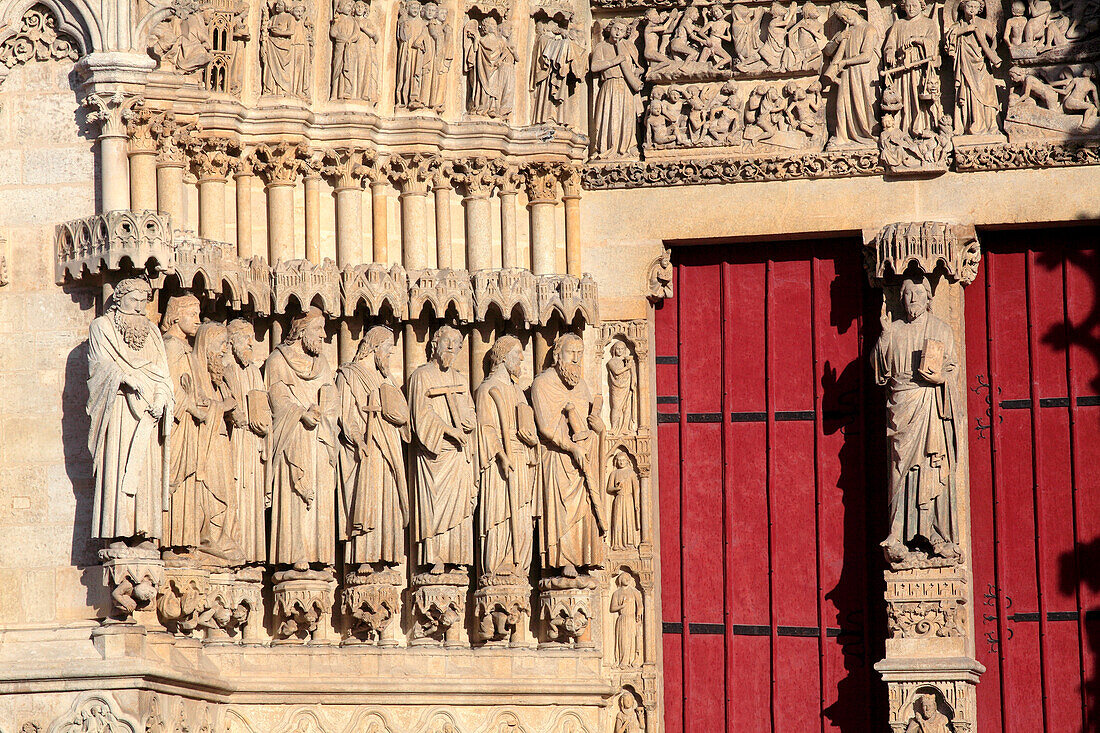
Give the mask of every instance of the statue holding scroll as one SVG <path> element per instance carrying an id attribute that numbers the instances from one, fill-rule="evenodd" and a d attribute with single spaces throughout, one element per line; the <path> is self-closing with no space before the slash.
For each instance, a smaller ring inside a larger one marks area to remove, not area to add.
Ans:
<path id="1" fill-rule="evenodd" d="M 88 447 L 92 456 L 95 485 L 91 537 L 104 539 L 121 548 L 128 539 L 152 545 L 162 537 L 162 509 L 167 486 L 167 435 L 173 410 L 173 391 L 163 342 L 144 310 L 153 293 L 148 282 L 140 279 L 121 280 L 114 292 L 113 303 L 105 314 L 93 320 L 89 329 L 89 392 L 87 410 L 90 420 Z"/>
<path id="2" fill-rule="evenodd" d="M 955 473 L 958 456 L 955 417 L 959 404 L 956 382 L 958 364 L 951 327 L 931 312 L 932 288 L 924 276 L 903 280 L 901 291 L 904 319 L 892 323 L 883 305 L 883 331 L 873 353 L 873 369 L 877 383 L 887 387 L 890 449 L 889 536 L 881 543 L 894 566 L 911 563 L 921 552 L 952 562 L 959 558 Z"/>
<path id="3" fill-rule="evenodd" d="M 583 342 L 579 336 L 567 332 L 556 340 L 553 350 L 553 366 L 536 377 L 532 384 L 531 393 L 538 432 L 544 442 L 541 471 L 543 550 L 546 568 L 560 568 L 565 577 L 575 577 L 579 569 L 603 566 L 605 551 L 603 537 L 607 529 L 600 476 L 600 444 L 604 426 L 599 414 L 600 407 L 583 378 Z"/>
<path id="4" fill-rule="evenodd" d="M 450 566 L 470 566 L 473 561 L 473 514 L 476 501 L 471 435 L 476 425 L 475 412 L 465 377 L 453 368 L 463 340 L 461 334 L 451 326 L 444 326 L 435 333 L 431 343 L 431 361 L 417 368 L 409 377 L 407 388 L 411 415 L 412 431 L 416 438 L 415 455 L 415 520 L 413 534 L 419 553 L 417 562 L 421 566 L 430 566 L 431 574 L 441 574 Z"/>

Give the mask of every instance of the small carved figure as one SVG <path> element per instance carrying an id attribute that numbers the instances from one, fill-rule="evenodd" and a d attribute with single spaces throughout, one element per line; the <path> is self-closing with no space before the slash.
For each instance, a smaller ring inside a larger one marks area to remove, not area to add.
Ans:
<path id="1" fill-rule="evenodd" d="M 584 76 L 584 56 L 580 47 L 568 34 L 564 28 L 551 19 L 535 18 L 536 39 L 533 52 L 530 90 L 532 94 L 532 124 L 567 124 L 566 103 L 572 93 L 572 89 Z"/>
<path id="2" fill-rule="evenodd" d="M 162 509 L 167 508 L 169 439 L 174 405 L 174 390 L 164 345 L 144 309 L 153 295 L 148 281 L 127 278 L 116 286 L 112 303 L 105 314 L 93 320 L 89 328 L 89 371 L 87 412 L 90 418 L 88 447 L 92 457 L 95 482 L 91 537 L 109 541 L 112 547 L 125 547 L 128 539 L 153 547 L 162 536 Z"/>
<path id="3" fill-rule="evenodd" d="M 788 36 L 788 41 L 792 53 L 791 62 L 791 70 L 820 70 L 822 66 L 823 50 L 827 43 L 827 39 L 824 29 L 824 22 L 821 18 L 821 9 L 812 2 L 806 2 L 803 6 L 801 12 L 801 19 L 791 27 Z"/>
<path id="4" fill-rule="evenodd" d="M 577 569 L 603 566 L 605 551 L 602 537 L 606 532 L 600 478 L 600 442 L 604 429 L 599 410 L 583 377 L 583 343 L 578 335 L 567 333 L 557 338 L 552 352 L 554 365 L 536 377 L 532 384 L 531 393 L 538 431 L 544 442 L 541 467 L 543 550 L 546 568 L 560 569 L 566 578 L 577 577 Z"/>
<path id="5" fill-rule="evenodd" d="M 875 114 L 874 109 L 880 50 L 878 35 L 873 26 L 863 18 L 854 4 L 845 1 L 832 6 L 832 12 L 845 26 L 827 44 L 824 53 L 832 58 L 822 75 L 835 87 L 835 108 L 829 148 L 834 149 L 874 145 Z"/>
<path id="6" fill-rule="evenodd" d="M 430 108 L 439 113 L 443 112 L 446 100 L 447 78 L 453 58 L 452 43 L 452 26 L 447 21 L 447 7 L 433 3 L 426 3 L 423 7 L 423 15 L 426 22 L 432 55 L 430 85 L 427 96 L 427 103 Z"/>
<path id="7" fill-rule="evenodd" d="M 632 692 L 624 689 L 619 698 L 619 708 L 616 715 L 614 733 L 643 733 L 645 729 L 644 724 L 643 711 L 638 708 L 637 700 Z"/>
<path id="8" fill-rule="evenodd" d="M 456 358 L 462 347 L 462 335 L 451 326 L 443 326 L 433 335 L 430 362 L 419 367 L 409 376 L 407 390 L 411 413 L 412 431 L 416 438 L 415 457 L 415 518 L 413 536 L 418 545 L 417 566 L 430 566 L 432 574 L 441 574 L 450 566 L 468 567 L 473 561 L 473 515 L 477 500 L 473 466 L 473 448 L 470 444 L 470 435 L 476 427 L 476 415 L 466 382 L 454 367 Z"/>
<path id="9" fill-rule="evenodd" d="M 534 471 L 537 440 L 533 411 L 515 380 L 520 374 L 524 353 L 520 342 L 513 336 L 506 335 L 499 337 L 489 352 L 490 372 L 478 388 L 476 395 L 481 495 L 479 516 L 482 575 L 511 575 L 526 579 L 530 568 L 533 540 Z"/>
<path id="10" fill-rule="evenodd" d="M 330 93 L 331 99 L 354 99 L 360 96 L 359 86 L 361 75 L 357 65 L 370 59 L 361 59 L 358 41 L 361 31 L 358 19 L 354 16 L 355 8 L 355 0 L 338 0 L 330 26 L 329 34 L 332 44 L 332 72 Z"/>
<path id="11" fill-rule="evenodd" d="M 818 133 L 822 130 L 824 108 L 820 96 L 820 83 L 815 81 L 805 88 L 794 82 L 789 82 L 785 87 L 784 91 L 790 101 L 786 111 L 788 127 L 793 130 L 801 131 L 811 138 L 817 137 Z"/>
<path id="12" fill-rule="evenodd" d="M 793 3 L 785 8 L 776 0 L 771 6 L 766 16 L 767 20 L 763 23 L 764 39 L 758 50 L 759 55 L 769 71 L 785 71 L 791 69 L 795 64 L 794 54 L 788 44 L 788 34 L 790 29 L 794 24 L 794 20 L 797 10 L 797 4 Z"/>
<path id="13" fill-rule="evenodd" d="M 627 38 L 628 24 L 619 20 L 612 20 L 605 32 L 605 38 L 592 51 L 591 71 L 599 77 L 599 90 L 596 96 L 594 118 L 593 157 L 597 159 L 637 156 L 637 94 L 641 88 L 640 68 L 637 63 L 636 48 Z"/>
<path id="14" fill-rule="evenodd" d="M 996 52 L 996 27 L 980 14 L 984 8 L 984 0 L 966 0 L 960 5 L 961 19 L 947 28 L 945 42 L 947 53 L 953 58 L 956 93 L 954 127 L 960 134 L 981 135 L 996 133 L 999 108 L 996 85 L 992 70 L 1000 66 L 1000 59 Z"/>
<path id="15" fill-rule="evenodd" d="M 674 29 L 668 45 L 668 53 L 671 58 L 687 64 L 698 62 L 706 44 L 706 39 L 699 24 L 700 8 L 694 5 L 690 5 L 684 9 L 680 18 Z"/>
<path id="16" fill-rule="evenodd" d="M 610 536 L 612 550 L 636 549 L 639 545 L 641 524 L 639 496 L 639 482 L 637 473 L 625 452 L 620 451 L 613 457 L 614 469 L 609 473 L 606 492 L 612 497 Z"/>
<path id="17" fill-rule="evenodd" d="M 953 733 L 954 729 L 948 717 L 939 710 L 935 694 L 929 693 L 922 693 L 917 696 L 913 704 L 913 714 L 905 728 L 905 733 Z"/>
<path id="18" fill-rule="evenodd" d="M 669 33 L 672 27 L 674 16 L 670 14 L 663 18 L 657 8 L 649 8 L 644 15 L 643 48 L 643 58 L 647 65 L 647 73 L 654 73 L 669 63 L 670 59 L 665 52 L 668 42 Z"/>
<path id="19" fill-rule="evenodd" d="M 266 559 L 265 509 L 271 504 L 266 477 L 267 448 L 266 439 L 271 430 L 271 416 L 267 393 L 259 367 L 253 362 L 254 346 L 254 334 L 252 324 L 243 319 L 236 319 L 228 325 L 230 352 L 225 369 L 225 380 L 236 405 L 229 415 L 231 445 L 236 478 L 237 542 L 247 563 L 263 563 Z"/>
<path id="20" fill-rule="evenodd" d="M 703 63 L 710 62 L 717 70 L 732 67 L 733 57 L 724 49 L 724 43 L 732 42 L 732 33 L 730 21 L 726 19 L 726 11 L 722 5 L 710 5 L 708 16 L 709 20 L 703 27 L 703 33 L 704 47 L 699 57 L 699 62 Z"/>
<path id="21" fill-rule="evenodd" d="M 249 4 L 244 0 L 238 0 L 232 18 L 230 32 L 232 43 L 232 52 L 229 73 L 229 92 L 235 94 L 239 94 L 243 84 L 244 70 L 247 62 L 245 54 L 247 44 L 252 38 L 249 20 Z"/>
<path id="22" fill-rule="evenodd" d="M 175 70 L 187 74 L 203 70 L 212 59 L 211 51 L 211 33 L 206 19 L 196 0 L 180 0 L 172 6 L 171 14 L 155 28 L 149 47 L 152 55 Z"/>
<path id="23" fill-rule="evenodd" d="M 910 137 L 917 139 L 933 135 L 938 117 L 933 108 L 938 103 L 938 78 L 932 83 L 936 85 L 935 90 L 929 88 L 927 83 L 939 74 L 940 29 L 938 23 L 925 13 L 926 0 L 901 0 L 902 16 L 895 20 L 887 32 L 883 48 L 884 83 L 896 90 L 900 100 L 898 127 Z"/>
<path id="24" fill-rule="evenodd" d="M 310 563 L 332 566 L 335 561 L 335 503 L 338 397 L 331 367 L 322 351 L 325 339 L 325 316 L 318 308 L 310 308 L 306 313 L 294 319 L 283 342 L 276 347 L 266 361 L 264 372 L 273 422 L 268 473 L 272 502 L 269 563 L 292 566 L 296 572 L 308 571 Z"/>
<path id="25" fill-rule="evenodd" d="M 610 357 L 607 364 L 610 413 L 610 429 L 612 434 L 620 434 L 628 432 L 635 427 L 637 410 L 636 405 L 637 371 L 635 361 L 628 346 L 622 341 L 617 339 L 611 344 Z"/>
<path id="26" fill-rule="evenodd" d="M 890 532 L 882 544 L 890 561 L 896 565 L 909 561 L 918 550 L 954 562 L 959 558 L 955 477 L 957 450 L 955 411 L 960 403 L 955 382 L 957 366 L 952 328 L 932 313 L 932 290 L 926 277 L 904 279 L 900 290 L 905 319 L 892 323 L 884 305 L 882 319 L 883 331 L 874 350 L 874 372 L 877 383 L 887 387 L 891 450 L 889 503 L 890 509 Z"/>
<path id="27" fill-rule="evenodd" d="M 261 39 L 260 56 L 262 71 L 262 89 L 264 94 L 307 97 L 309 90 L 309 59 L 312 49 L 311 30 L 305 20 L 305 6 L 297 3 L 292 8 L 286 0 L 274 0 L 271 15 L 261 27 Z"/>
<path id="28" fill-rule="evenodd" d="M 673 280 L 675 272 L 671 260 L 671 249 L 665 248 L 661 253 L 651 264 L 649 268 L 649 290 L 648 297 L 652 301 L 673 297 Z"/>
<path id="29" fill-rule="evenodd" d="M 294 30 L 291 38 L 293 51 L 293 63 L 292 70 L 293 92 L 296 97 L 309 98 L 312 80 L 313 30 L 311 22 L 307 16 L 307 6 L 301 2 L 296 2 L 291 9 L 291 13 L 294 20 Z"/>
<path id="30" fill-rule="evenodd" d="M 764 10 L 762 7 L 755 7 L 744 4 L 734 4 L 732 11 L 732 41 L 737 62 L 736 69 L 741 72 L 748 72 L 754 70 L 763 65 L 760 55 L 760 34 L 761 22 Z"/>
<path id="31" fill-rule="evenodd" d="M 1003 40 L 1010 50 L 1010 55 L 1014 58 L 1018 57 L 1018 49 L 1024 44 L 1024 34 L 1028 19 L 1026 15 L 1027 9 L 1026 3 L 1021 0 L 1014 0 L 1011 5 L 1011 17 L 1006 21 L 1003 36 Z"/>
<path id="32" fill-rule="evenodd" d="M 414 110 L 430 106 L 429 102 L 432 82 L 432 67 L 434 59 L 434 44 L 425 18 L 421 17 L 422 7 L 418 0 L 406 0 L 402 3 L 397 25 L 396 106 Z"/>
<path id="33" fill-rule="evenodd" d="M 667 98 L 665 90 L 654 88 L 652 97 L 647 108 L 645 123 L 646 137 L 646 145 L 654 148 L 670 147 L 679 143 L 687 146 L 686 136 L 680 137 L 678 127 L 679 111 Z"/>
<path id="34" fill-rule="evenodd" d="M 409 406 L 391 376 L 390 358 L 394 347 L 394 333 L 384 326 L 374 326 L 362 339 L 353 360 L 339 369 L 336 378 L 341 400 L 339 424 L 341 429 L 341 448 L 340 465 L 345 552 L 345 563 L 397 565 L 405 556 L 404 538 L 410 512 L 402 443 L 410 440 Z"/>
<path id="35" fill-rule="evenodd" d="M 354 16 L 359 29 L 359 34 L 356 41 L 354 50 L 358 57 L 357 65 L 359 76 L 357 90 L 359 98 L 371 103 L 377 103 L 379 96 L 378 82 L 379 78 L 378 69 L 379 64 L 378 51 L 378 45 L 381 40 L 381 35 L 378 29 L 370 22 L 370 5 L 364 0 L 358 0 L 355 4 Z"/>
<path id="36" fill-rule="evenodd" d="M 1050 85 L 1062 95 L 1061 107 L 1066 114 L 1081 113 L 1082 117 L 1081 121 L 1077 128 L 1078 132 L 1088 132 L 1092 130 L 1097 118 L 1097 109 L 1100 104 L 1095 81 L 1097 76 L 1096 67 L 1091 64 L 1087 64 L 1082 67 L 1081 76 L 1075 76 L 1068 68 L 1062 72 L 1062 78 Z"/>
<path id="37" fill-rule="evenodd" d="M 615 623 L 615 667 L 622 669 L 627 669 L 641 666 L 644 652 L 643 631 L 644 600 L 633 574 L 624 571 L 620 573 L 616 581 L 617 587 L 610 598 L 610 612 L 617 615 Z"/>
<path id="38" fill-rule="evenodd" d="M 511 113 L 516 59 L 508 39 L 498 30 L 497 20 L 491 15 L 482 19 L 480 24 L 475 20 L 469 20 L 464 31 L 464 45 L 463 68 L 467 76 L 468 93 L 467 100 L 467 112 L 495 118 L 505 118 Z"/>
<path id="39" fill-rule="evenodd" d="M 1059 92 L 1051 85 L 1039 78 L 1036 74 L 1019 67 L 1013 67 L 1009 72 L 1010 79 L 1016 87 L 1010 94 L 1009 107 L 1026 102 L 1030 102 L 1043 109 L 1061 111 Z"/>

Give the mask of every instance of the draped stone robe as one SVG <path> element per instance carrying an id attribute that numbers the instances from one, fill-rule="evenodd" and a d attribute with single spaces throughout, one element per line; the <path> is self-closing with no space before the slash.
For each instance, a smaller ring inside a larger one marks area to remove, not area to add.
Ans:
<path id="1" fill-rule="evenodd" d="M 457 428 L 468 435 L 476 426 L 474 408 L 464 377 L 453 369 L 444 373 L 434 360 L 416 369 L 410 376 L 407 387 L 412 421 L 412 430 L 417 439 L 415 463 L 415 521 L 414 536 L 419 544 L 419 564 L 426 565 L 439 563 L 471 566 L 473 559 L 473 512 L 476 495 L 471 441 L 468 436 L 465 448 L 459 448 L 454 441 L 444 435 L 444 427 Z M 461 386 L 460 392 L 449 395 L 428 396 L 429 390 L 452 387 Z"/>
<path id="2" fill-rule="evenodd" d="M 888 388 L 888 435 L 890 439 L 890 535 L 907 542 L 920 535 L 934 545 L 941 542 L 957 543 L 955 479 L 957 448 L 954 418 L 958 397 L 955 383 L 958 365 L 951 326 L 930 313 L 924 313 L 912 322 L 896 321 L 879 339 L 873 355 L 873 366 L 876 382 Z M 916 373 L 928 338 L 944 344 L 943 372 L 947 380 L 941 385 L 932 385 Z"/>
<path id="3" fill-rule="evenodd" d="M 232 395 L 236 399 L 235 422 L 230 431 L 238 515 L 236 529 L 236 540 L 244 556 L 244 562 L 263 563 L 267 558 L 264 509 L 270 504 L 265 472 L 267 460 L 266 436 L 261 436 L 251 429 L 250 424 L 260 420 L 261 416 L 252 414 L 248 398 L 249 392 L 258 392 L 266 398 L 265 385 L 258 366 L 252 363 L 242 368 L 231 356 L 226 366 L 226 380 Z M 269 433 L 271 424 L 263 425 Z"/>
<path id="4" fill-rule="evenodd" d="M 594 513 L 592 497 L 602 495 L 599 483 L 599 439 L 595 432 L 589 431 L 587 436 L 578 441 L 568 423 L 565 408 L 570 403 L 584 422 L 591 411 L 592 397 L 587 384 L 582 380 L 571 388 L 567 387 L 554 369 L 548 369 L 534 379 L 531 389 L 532 401 L 539 434 L 544 442 L 540 467 L 542 544 L 546 567 L 561 568 L 568 564 L 575 566 L 602 566 L 605 558 L 605 546 Z M 588 476 L 577 466 L 567 447 L 572 442 L 580 442 L 586 454 L 585 466 Z"/>
<path id="5" fill-rule="evenodd" d="M 150 404 L 127 383 L 140 383 L 151 401 L 159 393 L 166 398 L 171 416 L 173 391 L 163 342 L 150 320 L 149 333 L 140 349 L 131 349 L 113 323 L 112 313 L 93 319 L 89 331 L 89 374 L 87 412 L 90 418 L 88 447 L 93 459 L 93 470 L 95 485 L 91 537 L 108 540 L 132 537 L 158 539 L 162 537 L 163 426 L 160 417 L 149 414 Z"/>
<path id="6" fill-rule="evenodd" d="M 411 107 L 424 106 L 428 104 L 431 84 L 433 42 L 428 32 L 427 23 L 420 17 L 409 17 L 397 23 L 398 49 L 396 79 L 396 101 L 398 106 Z"/>
<path id="7" fill-rule="evenodd" d="M 173 547 L 198 547 L 201 543 L 201 533 L 206 510 L 205 488 L 199 483 L 200 445 L 200 423 L 193 412 L 201 409 L 193 357 L 192 347 L 185 341 L 166 333 L 164 341 L 174 392 L 174 425 L 171 438 L 171 463 L 170 482 L 171 494 L 163 545 Z"/>
<path id="8" fill-rule="evenodd" d="M 496 373 L 486 378 L 476 391 L 476 407 L 478 418 L 478 451 L 480 471 L 479 535 L 481 554 L 481 573 L 502 575 L 512 573 L 526 578 L 532 561 L 533 529 L 534 471 L 536 460 L 533 414 L 522 392 L 507 374 Z M 513 469 L 511 475 L 506 475 L 496 457 L 500 452 L 506 455 Z"/>
<path id="9" fill-rule="evenodd" d="M 408 525 L 409 499 L 402 444 L 410 439 L 409 408 L 400 390 L 371 363 L 353 362 L 343 366 L 337 371 L 336 383 L 340 391 L 340 426 L 342 435 L 340 456 L 341 502 L 341 537 L 346 540 L 345 561 L 349 563 L 383 563 L 396 566 L 405 556 L 405 529 Z"/>
<path id="10" fill-rule="evenodd" d="M 269 562 L 279 564 L 310 563 L 335 564 L 335 501 L 338 399 L 331 369 L 323 355 L 308 356 L 282 343 L 267 359 L 264 371 L 273 421 L 268 472 L 272 506 Z M 320 405 L 321 417 L 316 427 L 311 430 L 300 420 L 312 405 Z"/>

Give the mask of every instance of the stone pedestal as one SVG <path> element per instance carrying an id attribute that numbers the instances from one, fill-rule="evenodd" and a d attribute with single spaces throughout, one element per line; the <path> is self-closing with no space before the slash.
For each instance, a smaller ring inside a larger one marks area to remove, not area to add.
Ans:
<path id="1" fill-rule="evenodd" d="M 213 625 L 213 613 L 207 603 L 207 595 L 209 588 L 210 571 L 201 568 L 181 566 L 168 566 L 165 570 L 165 581 L 157 601 L 157 610 L 160 621 L 169 632 L 179 636 L 194 637 Z"/>
<path id="2" fill-rule="evenodd" d="M 103 565 L 104 583 L 110 591 L 115 619 L 121 621 L 131 621 L 149 628 L 159 629 L 160 625 L 157 620 L 155 603 L 158 591 L 165 582 L 164 564 L 157 550 L 125 547 L 99 550 L 99 557 Z"/>
<path id="3" fill-rule="evenodd" d="M 890 733 L 905 733 L 912 720 L 931 728 L 926 722 L 929 718 L 948 720 L 954 733 L 973 733 L 977 732 L 975 687 L 985 667 L 973 659 L 965 657 L 949 658 L 897 660 L 887 658 L 875 665 L 888 687 Z"/>
<path id="4" fill-rule="evenodd" d="M 598 604 L 596 579 L 590 576 L 584 575 L 575 578 L 559 577 L 545 578 L 539 581 L 540 596 L 539 600 L 542 635 L 539 647 L 557 647 L 594 648 L 593 625 Z"/>
<path id="5" fill-rule="evenodd" d="M 274 574 L 275 620 L 275 643 L 299 643 L 332 644 L 331 615 L 334 598 L 335 580 L 332 569 L 316 571 L 281 571 Z"/>
<path id="6" fill-rule="evenodd" d="M 474 594 L 474 613 L 476 624 L 476 640 L 486 646 L 510 646 L 516 648 L 528 648 L 536 645 L 529 635 L 529 622 L 531 611 L 531 590 L 526 578 L 512 575 L 483 575 L 479 580 L 477 589 Z"/>
<path id="7" fill-rule="evenodd" d="M 259 644 L 263 642 L 262 570 L 256 566 L 232 571 L 213 573 L 209 576 L 207 598 L 213 624 L 208 626 L 205 640 L 207 644 Z"/>
<path id="8" fill-rule="evenodd" d="M 366 570 L 354 570 L 346 573 L 342 599 L 342 608 L 346 621 L 346 630 L 342 645 L 369 644 L 384 647 L 398 647 L 396 617 L 399 613 L 402 581 L 397 569 L 392 568 L 372 573 L 368 567 Z"/>
<path id="9" fill-rule="evenodd" d="M 437 574 L 421 573 L 412 578 L 413 626 L 410 646 L 444 646 L 450 648 L 466 647 L 462 632 L 465 615 L 465 605 L 469 579 L 467 572 L 462 569 Z"/>

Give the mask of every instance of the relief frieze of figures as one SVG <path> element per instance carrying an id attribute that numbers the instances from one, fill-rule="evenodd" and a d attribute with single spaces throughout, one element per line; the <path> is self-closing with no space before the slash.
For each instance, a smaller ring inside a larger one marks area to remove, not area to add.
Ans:
<path id="1" fill-rule="evenodd" d="M 249 319 L 203 320 L 201 300 L 187 292 L 166 298 L 158 329 L 147 313 L 153 289 L 143 278 L 118 282 L 106 313 L 93 321 L 89 337 L 89 402 L 95 495 L 91 535 L 104 543 L 100 553 L 116 616 L 223 643 L 262 643 L 264 569 L 272 570 L 274 605 L 269 636 L 278 643 L 333 643 L 333 629 L 348 643 L 400 645 L 402 609 L 407 605 L 409 645 L 596 646 L 603 613 L 613 616 L 615 668 L 638 669 L 646 659 L 643 620 L 652 577 L 640 583 L 649 454 L 648 433 L 640 430 L 639 347 L 622 334 L 609 336 L 599 351 L 609 393 L 589 378 L 583 337 L 566 329 L 555 339 L 546 367 L 526 389 L 518 380 L 530 356 L 519 335 L 500 334 L 486 355 L 486 375 L 473 390 L 466 369 L 465 334 L 452 325 L 438 325 L 426 343 L 426 360 L 402 381 L 393 364 L 398 339 L 386 324 L 367 327 L 351 359 L 335 369 L 326 353 L 328 317 L 315 307 L 295 317 L 261 365 L 255 327 Z M 474 620 L 467 630 L 467 604 Z"/>

